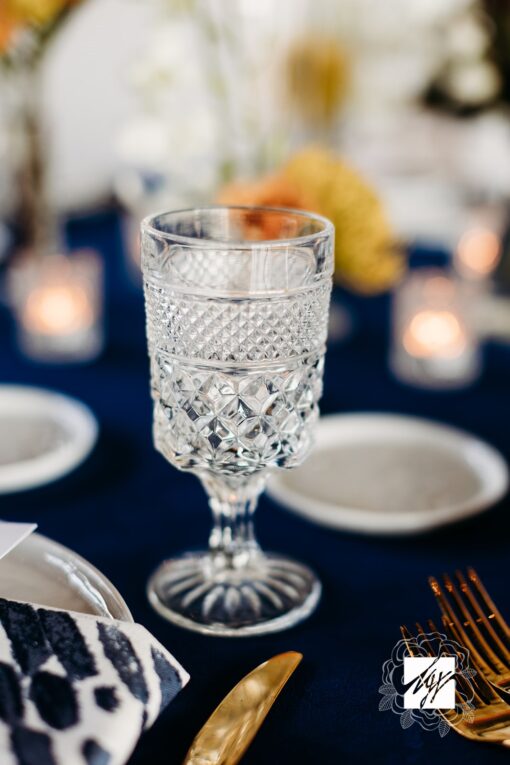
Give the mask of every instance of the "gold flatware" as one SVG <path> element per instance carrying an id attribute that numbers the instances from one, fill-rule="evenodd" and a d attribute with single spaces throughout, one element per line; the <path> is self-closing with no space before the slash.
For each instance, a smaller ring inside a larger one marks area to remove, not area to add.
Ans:
<path id="1" fill-rule="evenodd" d="M 266 716 L 286 683 L 303 658 L 301 653 L 290 651 L 276 656 L 260 665 L 241 680 L 222 701 L 196 736 L 182 765 L 234 765 L 239 762 L 262 724 Z"/>
<path id="2" fill-rule="evenodd" d="M 443 624 L 448 635 L 468 649 L 472 663 L 496 689 L 506 701 L 510 702 L 510 630 L 504 619 L 474 569 L 469 568 L 465 577 L 460 571 L 456 571 L 457 586 L 452 578 L 447 575 L 443 576 L 443 588 L 435 577 L 430 577 L 429 582 L 443 616 Z"/>
<path id="3" fill-rule="evenodd" d="M 460 674 L 456 674 L 456 698 L 459 703 L 464 703 L 458 690 L 465 692 L 469 699 L 473 694 L 472 703 L 471 720 L 459 719 L 455 710 L 437 710 L 450 727 L 466 738 L 510 747 L 510 707 L 498 694 L 493 687 L 482 674 L 477 673 L 469 681 Z M 417 629 L 422 638 L 421 642 L 425 653 L 419 655 L 435 656 L 428 642 L 421 626 L 417 624 Z M 409 652 L 413 656 L 413 645 L 409 642 L 414 640 L 414 635 L 403 625 L 400 630 L 408 646 Z M 428 625 L 432 632 L 438 631 L 434 623 L 429 620 Z"/>

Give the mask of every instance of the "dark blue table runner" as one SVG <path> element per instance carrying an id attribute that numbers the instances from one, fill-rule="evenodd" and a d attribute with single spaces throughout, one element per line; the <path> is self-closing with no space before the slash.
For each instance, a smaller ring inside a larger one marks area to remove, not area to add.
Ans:
<path id="1" fill-rule="evenodd" d="M 94 246 L 103 253 L 107 266 L 108 323 L 109 341 L 103 357 L 93 365 L 78 367 L 42 366 L 23 359 L 15 348 L 12 323 L 6 311 L 0 314 L 0 382 L 25 383 L 56 388 L 89 403 L 101 423 L 101 436 L 94 454 L 76 472 L 51 486 L 17 495 L 0 497 L 0 517 L 39 522 L 40 531 L 75 549 L 104 571 L 122 592 L 137 621 L 147 626 L 178 658 L 192 675 L 190 684 L 141 742 L 129 765 L 173 765 L 181 762 L 190 742 L 215 705 L 242 675 L 270 656 L 287 649 L 301 650 L 305 660 L 290 682 L 243 761 L 248 765 L 371 763 L 494 763 L 507 761 L 508 752 L 467 742 L 450 732 L 444 739 L 414 726 L 404 732 L 395 714 L 378 712 L 382 664 L 400 636 L 398 625 L 437 615 L 426 576 L 473 563 L 510 618 L 509 557 L 509 500 L 475 519 L 424 536 L 386 539 L 332 532 L 305 522 L 263 498 L 256 518 L 258 535 L 264 548 L 283 552 L 310 563 L 318 572 L 324 585 L 323 600 L 314 616 L 298 628 L 274 636 L 234 640 L 198 636 L 168 625 L 150 609 L 145 597 L 145 583 L 153 568 L 166 556 L 206 545 L 210 522 L 205 497 L 197 479 L 172 469 L 153 449 L 142 295 L 126 276 L 118 216 L 106 214 L 72 223 L 69 236 L 74 245 Z M 322 412 L 387 411 L 420 415 L 463 427 L 490 441 L 510 459 L 510 347 L 488 346 L 484 376 L 476 386 L 463 392 L 437 394 L 419 391 L 397 384 L 386 369 L 389 322 L 389 298 L 363 300 L 342 296 L 354 313 L 356 330 L 349 340 L 328 350 Z"/>

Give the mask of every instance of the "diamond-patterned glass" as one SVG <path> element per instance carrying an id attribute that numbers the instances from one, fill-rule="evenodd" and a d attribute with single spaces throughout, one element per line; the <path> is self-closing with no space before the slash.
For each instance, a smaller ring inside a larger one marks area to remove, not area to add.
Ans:
<path id="1" fill-rule="evenodd" d="M 148 591 L 152 603 L 163 615 L 180 625 L 203 632 L 226 635 L 259 634 L 287 627 L 311 613 L 320 596 L 320 584 L 310 569 L 288 559 L 262 553 L 253 534 L 252 514 L 269 469 L 297 466 L 307 455 L 321 395 L 333 256 L 333 229 L 329 222 L 310 214 L 259 208 L 207 208 L 160 215 L 147 220 L 142 227 L 143 270 L 154 411 L 153 425 L 155 446 L 174 466 L 197 473 L 206 489 L 214 519 L 209 551 L 167 560 L 152 577 Z"/>

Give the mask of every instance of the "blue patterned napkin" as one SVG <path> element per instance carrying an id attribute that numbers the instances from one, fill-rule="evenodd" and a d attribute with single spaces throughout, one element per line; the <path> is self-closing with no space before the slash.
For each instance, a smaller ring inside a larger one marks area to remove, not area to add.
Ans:
<path id="1" fill-rule="evenodd" d="M 152 724 L 160 712 L 188 682 L 189 676 L 167 650 L 140 625 L 18 602 L 0 599 L 0 765 L 122 765 L 128 760 L 142 731 Z"/>

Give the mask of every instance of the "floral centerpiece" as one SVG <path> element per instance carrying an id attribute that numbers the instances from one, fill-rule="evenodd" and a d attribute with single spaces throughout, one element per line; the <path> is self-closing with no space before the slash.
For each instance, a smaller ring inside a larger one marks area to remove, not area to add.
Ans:
<path id="1" fill-rule="evenodd" d="M 335 276 L 338 282 L 362 294 L 375 294 L 390 289 L 403 272 L 405 260 L 395 240 L 395 236 L 382 204 L 377 194 L 358 172 L 332 151 L 319 147 L 309 147 L 298 152 L 277 172 L 253 181 L 232 183 L 224 187 L 219 194 L 219 202 L 233 204 L 255 204 L 306 209 L 325 215 L 335 223 Z M 266 238 L 271 238 L 271 231 L 260 232 Z"/>

